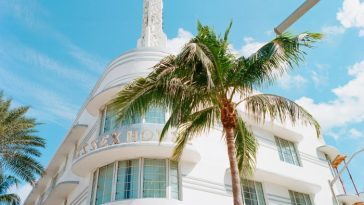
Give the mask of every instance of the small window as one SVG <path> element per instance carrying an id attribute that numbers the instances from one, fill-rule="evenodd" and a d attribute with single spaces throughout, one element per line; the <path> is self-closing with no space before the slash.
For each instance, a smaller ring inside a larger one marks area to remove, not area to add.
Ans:
<path id="1" fill-rule="evenodd" d="M 120 161 L 118 164 L 117 178 L 116 185 L 116 193 L 115 200 L 133 199 L 138 197 L 139 167 L 139 160 L 130 160 L 126 161 Z"/>
<path id="2" fill-rule="evenodd" d="M 278 149 L 280 160 L 285 162 L 299 166 L 301 166 L 301 165 L 297 151 L 295 146 L 293 142 L 277 137 L 275 137 L 275 139 Z"/>
<path id="3" fill-rule="evenodd" d="M 110 164 L 101 168 L 100 167 L 97 185 L 96 198 L 95 203 L 96 205 L 100 205 L 111 201 L 112 184 L 113 178 L 113 171 L 114 163 Z"/>
<path id="4" fill-rule="evenodd" d="M 93 175 L 92 187 L 91 194 L 92 194 L 91 197 L 90 205 L 93 205 L 95 202 L 95 192 L 97 188 L 96 185 L 97 187 L 97 175 L 98 177 L 97 172 L 96 170 Z"/>
<path id="5" fill-rule="evenodd" d="M 144 162 L 143 184 L 143 197 L 146 198 L 165 198 L 166 196 L 166 160 L 152 159 L 145 159 Z"/>
<path id="6" fill-rule="evenodd" d="M 165 110 L 162 108 L 156 107 L 152 107 L 146 112 L 145 117 L 145 122 L 147 123 L 151 123 L 164 124 L 165 122 Z"/>
<path id="7" fill-rule="evenodd" d="M 103 114 L 103 128 L 102 133 L 106 133 L 111 131 L 115 129 L 117 126 L 117 118 L 114 109 L 110 106 L 108 106 L 105 110 Z"/>
<path id="8" fill-rule="evenodd" d="M 179 199 L 179 180 L 178 163 L 175 161 L 170 161 L 170 178 L 171 194 L 173 199 Z"/>
<path id="9" fill-rule="evenodd" d="M 266 204 L 265 201 L 263 189 L 262 184 L 259 182 L 252 181 L 248 180 L 243 180 L 242 185 L 243 199 L 246 205 L 264 205 Z"/>
<path id="10" fill-rule="evenodd" d="M 309 195 L 307 194 L 297 192 L 289 190 L 289 193 L 291 200 L 292 205 L 312 205 L 312 203 Z"/>

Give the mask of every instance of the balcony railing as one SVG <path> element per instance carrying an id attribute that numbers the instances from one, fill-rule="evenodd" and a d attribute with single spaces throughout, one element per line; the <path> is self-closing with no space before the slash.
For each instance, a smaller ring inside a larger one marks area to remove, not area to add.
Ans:
<path id="1" fill-rule="evenodd" d="M 165 124 L 145 123 L 140 123 L 138 124 L 124 125 L 117 128 L 110 132 L 104 133 L 99 135 L 98 131 L 92 129 L 88 135 L 87 135 L 89 139 L 80 145 L 76 151 L 74 159 L 75 160 L 89 153 L 105 147 L 120 144 L 130 143 L 153 142 L 158 142 L 162 130 Z M 175 138 L 176 134 L 174 130 L 168 133 L 163 142 L 175 142 Z"/>

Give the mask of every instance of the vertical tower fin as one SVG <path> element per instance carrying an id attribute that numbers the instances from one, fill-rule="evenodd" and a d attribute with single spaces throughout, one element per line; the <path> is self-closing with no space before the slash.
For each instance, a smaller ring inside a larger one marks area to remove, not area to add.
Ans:
<path id="1" fill-rule="evenodd" d="M 138 41 L 138 48 L 147 47 L 165 47 L 166 45 L 167 38 L 163 31 L 163 0 L 144 0 L 143 18 L 142 31 L 141 37 Z"/>

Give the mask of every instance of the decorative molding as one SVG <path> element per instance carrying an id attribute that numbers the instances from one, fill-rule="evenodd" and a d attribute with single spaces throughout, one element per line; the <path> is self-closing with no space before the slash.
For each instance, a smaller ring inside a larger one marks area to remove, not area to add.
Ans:
<path id="1" fill-rule="evenodd" d="M 87 198 L 88 191 L 88 187 L 86 187 L 74 200 L 69 204 L 72 205 L 78 205 L 85 201 Z"/>

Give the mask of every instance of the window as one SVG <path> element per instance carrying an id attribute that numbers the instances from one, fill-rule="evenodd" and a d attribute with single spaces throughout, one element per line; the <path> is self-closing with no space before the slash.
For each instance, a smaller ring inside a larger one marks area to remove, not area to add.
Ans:
<path id="1" fill-rule="evenodd" d="M 260 182 L 256 182 L 248 180 L 243 180 L 242 185 L 243 199 L 246 205 L 264 205 L 266 204 L 265 201 L 263 189 L 262 185 Z"/>
<path id="2" fill-rule="evenodd" d="M 146 159 L 144 160 L 143 181 L 143 197 L 146 198 L 162 198 L 166 197 L 166 161 L 164 160 L 150 159 Z"/>
<path id="3" fill-rule="evenodd" d="M 148 110 L 148 111 L 145 115 L 145 122 L 148 123 L 156 123 L 161 124 L 165 123 L 165 110 L 162 108 L 157 107 L 153 107 Z"/>
<path id="4" fill-rule="evenodd" d="M 120 126 L 118 123 L 115 108 L 111 106 L 107 106 L 103 112 L 102 114 L 102 118 L 101 125 L 102 125 L 101 134 L 105 133 L 109 133 L 113 131 Z M 157 107 L 151 107 L 146 113 L 144 117 L 145 121 L 145 123 L 149 123 L 164 124 L 165 122 L 165 109 Z M 121 122 L 121 125 L 125 125 L 137 124 L 142 122 L 143 118 L 139 116 L 135 115 L 130 119 L 126 119 Z"/>
<path id="5" fill-rule="evenodd" d="M 129 160 L 127 161 L 122 161 L 118 163 L 118 168 L 116 184 L 116 194 L 115 199 L 118 200 L 137 198 L 138 196 L 138 192 L 139 170 L 139 160 Z"/>
<path id="6" fill-rule="evenodd" d="M 99 169 L 98 179 L 97 186 L 95 203 L 97 205 L 112 201 L 111 200 L 112 183 L 113 177 L 113 170 L 114 164 L 110 164 L 108 165 L 103 167 Z"/>
<path id="7" fill-rule="evenodd" d="M 104 111 L 103 116 L 103 122 L 102 120 L 103 126 L 102 133 L 107 133 L 112 131 L 119 127 L 118 126 L 118 125 L 116 112 L 114 107 L 108 106 L 107 106 Z M 141 122 L 141 118 L 139 116 L 135 116 L 131 119 L 127 119 L 123 120 L 121 124 L 124 125 L 136 124 Z"/>
<path id="8" fill-rule="evenodd" d="M 174 199 L 179 199 L 179 178 L 178 163 L 174 161 L 170 161 L 170 179 L 171 193 L 171 197 Z"/>
<path id="9" fill-rule="evenodd" d="M 170 160 L 162 159 L 141 159 L 128 160 L 116 162 L 100 168 L 96 170 L 93 176 L 92 187 L 91 205 L 100 205 L 108 202 L 139 198 L 161 198 L 180 199 L 180 181 L 178 163 Z"/>
<path id="10" fill-rule="evenodd" d="M 106 133 L 111 131 L 115 129 L 117 126 L 116 121 L 117 123 L 117 117 L 116 117 L 114 109 L 110 106 L 108 106 L 105 110 L 103 114 L 103 128 L 102 133 Z"/>
<path id="11" fill-rule="evenodd" d="M 309 195 L 307 194 L 296 192 L 289 190 L 289 194 L 291 199 L 292 205 L 312 205 L 312 203 Z"/>
<path id="12" fill-rule="evenodd" d="M 275 139 L 278 149 L 280 160 L 285 162 L 299 166 L 301 166 L 301 163 L 300 163 L 298 154 L 295 146 L 294 143 L 284 139 L 277 137 L 275 137 Z"/>
<path id="13" fill-rule="evenodd" d="M 91 205 L 94 204 L 95 198 L 96 193 L 95 195 L 95 193 L 97 185 L 97 171 L 95 171 L 93 175 L 92 189 L 91 191 L 92 195 L 91 200 Z"/>

